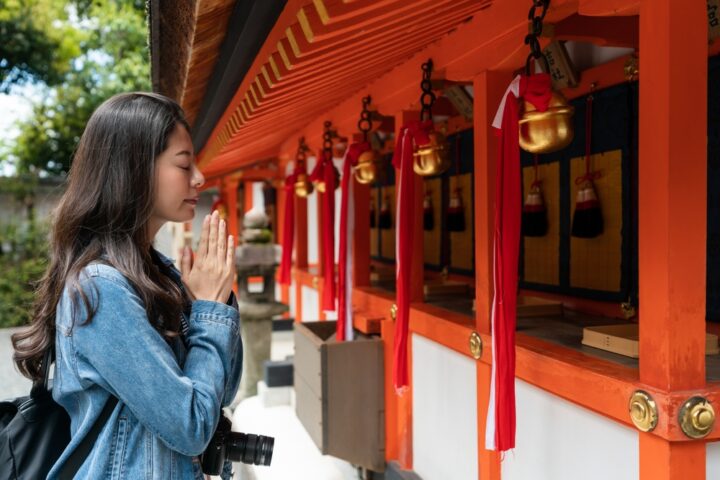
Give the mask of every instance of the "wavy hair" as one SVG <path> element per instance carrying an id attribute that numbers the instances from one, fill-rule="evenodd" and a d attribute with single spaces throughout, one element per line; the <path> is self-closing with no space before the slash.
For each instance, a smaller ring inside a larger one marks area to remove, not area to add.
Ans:
<path id="1" fill-rule="evenodd" d="M 91 322 L 96 311 L 79 285 L 79 274 L 90 262 L 99 261 L 117 269 L 126 277 L 145 305 L 150 323 L 166 338 L 177 336 L 180 329 L 179 321 L 185 301 L 182 291 L 160 268 L 149 237 L 148 226 L 156 198 L 155 183 L 156 159 L 167 147 L 168 138 L 178 124 L 190 130 L 180 106 L 170 98 L 155 93 L 136 92 L 115 95 L 99 106 L 89 120 L 76 150 L 68 177 L 65 192 L 54 211 L 50 239 L 50 256 L 47 270 L 36 286 L 35 299 L 29 325 L 12 336 L 15 363 L 22 374 L 32 380 L 39 380 L 44 352 L 54 344 L 56 309 L 65 289 L 70 293 L 75 318 L 81 297 L 88 314 L 86 324 Z"/>

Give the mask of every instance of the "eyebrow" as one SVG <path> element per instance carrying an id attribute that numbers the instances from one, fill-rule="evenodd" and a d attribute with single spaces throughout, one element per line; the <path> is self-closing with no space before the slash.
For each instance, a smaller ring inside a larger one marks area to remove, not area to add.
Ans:
<path id="1" fill-rule="evenodd" d="M 190 156 L 192 157 L 193 155 L 190 151 L 186 150 L 184 150 L 177 153 L 176 152 L 176 156 L 180 156 L 185 155 Z"/>

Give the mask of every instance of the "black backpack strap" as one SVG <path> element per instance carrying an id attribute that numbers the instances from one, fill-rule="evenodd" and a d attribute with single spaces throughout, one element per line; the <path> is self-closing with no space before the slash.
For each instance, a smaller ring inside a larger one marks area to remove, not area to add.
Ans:
<path id="1" fill-rule="evenodd" d="M 70 456 L 61 469 L 58 476 L 58 480 L 72 480 L 84 461 L 88 456 L 103 427 L 107 422 L 118 400 L 115 396 L 111 395 L 104 407 L 100 415 L 87 435 Z"/>

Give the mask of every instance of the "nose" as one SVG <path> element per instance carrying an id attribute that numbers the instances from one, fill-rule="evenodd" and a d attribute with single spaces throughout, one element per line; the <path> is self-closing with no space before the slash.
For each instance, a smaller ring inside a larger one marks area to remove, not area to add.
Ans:
<path id="1" fill-rule="evenodd" d="M 196 165 L 193 165 L 193 172 L 194 172 L 192 180 L 193 185 L 194 185 L 199 188 L 201 186 L 205 183 L 205 178 L 201 172 L 197 167 Z"/>

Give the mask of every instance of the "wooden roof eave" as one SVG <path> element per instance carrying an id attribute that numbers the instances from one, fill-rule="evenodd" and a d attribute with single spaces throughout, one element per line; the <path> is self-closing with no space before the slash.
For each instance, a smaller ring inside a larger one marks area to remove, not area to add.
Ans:
<path id="1" fill-rule="evenodd" d="M 214 172 L 236 169 L 269 153 L 276 157 L 290 158 L 294 153 L 298 136 L 303 135 L 312 142 L 320 135 L 324 119 L 331 119 L 342 135 L 351 136 L 355 131 L 362 97 L 368 94 L 373 96 L 373 105 L 386 115 L 417 105 L 420 65 L 429 57 L 433 58 L 437 72 L 442 71 L 446 79 L 460 81 L 469 81 L 483 70 L 513 71 L 522 64 L 527 54 L 527 48 L 522 41 L 527 30 L 527 20 L 524 12 L 527 8 L 526 0 L 506 0 L 476 14 L 469 22 L 459 24 L 456 30 L 416 53 L 407 61 L 371 82 L 359 82 L 352 85 L 351 93 L 340 104 L 323 106 L 321 114 L 304 115 L 297 112 L 297 105 L 284 102 L 281 97 L 274 99 L 282 89 L 293 88 L 316 93 L 329 85 L 314 86 L 307 71 L 299 74 L 287 69 L 282 58 L 274 51 L 277 71 L 259 59 L 266 58 L 259 54 L 251 69 L 256 75 L 248 75 L 243 81 L 245 98 L 238 100 L 243 87 L 239 88 L 233 100 L 236 105 L 247 105 L 248 114 L 246 120 L 253 119 L 252 128 L 233 126 L 233 135 L 226 135 L 227 142 L 222 151 L 211 152 L 212 164 L 205 167 Z M 287 40 L 287 33 L 291 31 L 297 43 L 307 42 L 307 38 L 299 35 L 298 24 L 292 22 L 287 9 L 283 11 L 285 36 L 273 29 L 274 38 L 269 37 L 262 50 L 271 52 L 273 44 L 283 44 L 286 56 L 292 56 L 294 61 L 302 60 L 316 62 L 313 72 L 319 75 L 332 69 L 332 58 L 320 48 L 305 55 Z M 588 0 L 555 0 L 548 14 L 547 21 L 557 22 L 583 9 L 584 13 L 603 12 L 601 3 Z M 271 114 L 263 120 L 264 111 L 255 113 L 262 102 L 263 107 L 281 115 L 286 124 L 306 125 L 302 129 L 282 135 L 272 135 L 277 121 Z M 637 2 L 610 0 L 608 7 L 614 15 L 636 13 Z M 231 103 L 215 129 L 219 132 L 232 117 Z M 265 147 L 252 145 L 252 136 L 263 133 Z M 348 48 L 352 50 L 352 41 L 347 41 Z M 201 155 L 209 153 L 204 149 Z"/>

